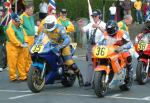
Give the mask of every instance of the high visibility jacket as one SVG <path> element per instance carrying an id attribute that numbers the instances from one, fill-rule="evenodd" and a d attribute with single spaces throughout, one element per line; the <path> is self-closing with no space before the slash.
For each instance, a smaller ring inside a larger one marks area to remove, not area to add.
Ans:
<path id="1" fill-rule="evenodd" d="M 57 24 L 63 25 L 61 26 L 65 27 L 66 31 L 66 33 L 70 33 L 75 31 L 74 25 L 72 23 L 68 18 L 64 19 L 61 17 L 59 17 L 57 22 L 59 23 Z"/>
<path id="2" fill-rule="evenodd" d="M 26 35 L 27 35 L 25 31 L 22 27 L 18 27 L 18 28 L 11 22 L 8 26 L 7 31 L 6 29 L 6 34 L 8 38 L 8 42 L 10 42 L 14 45 L 17 46 L 21 46 L 25 41 L 26 43 Z"/>
<path id="3" fill-rule="evenodd" d="M 27 34 L 27 36 L 34 36 L 35 34 L 35 30 L 34 17 L 32 16 L 28 16 L 25 12 L 20 16 L 23 27 L 25 30 Z"/>
<path id="4" fill-rule="evenodd" d="M 134 4 L 135 9 L 137 10 L 141 10 L 142 6 L 142 2 L 140 1 L 136 1 Z"/>
<path id="5" fill-rule="evenodd" d="M 126 21 L 122 21 L 118 22 L 118 25 L 119 29 L 124 31 L 128 33 L 129 33 L 128 27 L 125 22 Z"/>

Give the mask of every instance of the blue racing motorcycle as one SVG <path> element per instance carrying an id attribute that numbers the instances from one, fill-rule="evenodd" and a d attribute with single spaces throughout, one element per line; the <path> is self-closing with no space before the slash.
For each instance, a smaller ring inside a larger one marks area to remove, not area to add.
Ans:
<path id="1" fill-rule="evenodd" d="M 76 76 L 73 70 L 69 69 L 68 68 L 64 63 L 63 57 L 60 55 L 62 54 L 57 51 L 56 50 L 57 44 L 50 40 L 49 39 L 46 34 L 42 33 L 36 38 L 34 45 L 30 48 L 30 51 L 33 63 L 32 64 L 28 74 L 27 83 L 29 88 L 32 92 L 37 93 L 41 91 L 47 83 L 48 84 L 52 84 L 58 82 L 62 84 L 62 85 L 66 87 L 70 87 L 74 84 L 76 77 Z M 76 45 L 72 46 L 71 45 L 71 49 L 72 55 L 73 55 L 75 51 L 75 47 Z"/>

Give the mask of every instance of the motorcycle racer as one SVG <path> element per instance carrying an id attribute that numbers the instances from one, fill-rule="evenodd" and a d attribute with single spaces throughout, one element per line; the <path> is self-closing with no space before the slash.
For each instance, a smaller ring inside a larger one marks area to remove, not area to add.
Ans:
<path id="1" fill-rule="evenodd" d="M 125 81 L 128 85 L 128 83 L 131 79 L 133 75 L 132 62 L 132 57 L 129 51 L 130 47 L 131 49 L 131 45 L 130 38 L 124 33 L 127 33 L 123 31 L 118 29 L 118 27 L 117 22 L 116 22 L 112 20 L 111 20 L 107 22 L 106 27 L 106 32 L 104 32 L 105 39 L 107 39 L 107 37 L 110 37 L 108 36 L 115 38 L 117 40 L 115 44 L 113 44 L 119 46 L 119 48 L 115 51 L 118 52 L 119 52 L 123 50 L 122 55 L 126 62 L 127 72 L 126 79 Z"/>
<path id="2" fill-rule="evenodd" d="M 70 50 L 69 43 L 70 45 L 70 40 L 64 28 L 65 27 L 63 27 L 57 23 L 57 20 L 55 16 L 54 15 L 50 15 L 46 17 L 42 22 L 39 27 L 39 32 L 44 32 L 49 38 L 51 40 L 55 43 L 59 45 L 54 49 L 57 51 L 61 51 L 61 55 L 62 55 L 65 62 L 65 63 L 70 70 L 72 68 L 75 72 L 77 76 L 79 81 L 79 85 L 82 86 L 83 84 L 83 78 L 79 68 L 77 66 L 73 60 L 72 57 Z"/>
<path id="3" fill-rule="evenodd" d="M 150 33 L 150 17 L 149 15 L 146 19 L 144 25 L 145 23 L 145 25 L 140 34 L 139 33 L 137 37 L 138 41 L 142 39 L 141 38 L 145 35 L 144 34 Z"/>

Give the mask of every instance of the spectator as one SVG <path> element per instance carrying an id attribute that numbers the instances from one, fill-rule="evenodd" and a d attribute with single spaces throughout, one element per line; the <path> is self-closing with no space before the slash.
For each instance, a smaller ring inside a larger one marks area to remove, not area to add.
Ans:
<path id="1" fill-rule="evenodd" d="M 143 21 L 143 17 L 141 9 L 142 8 L 142 4 L 141 0 L 136 0 L 136 3 L 135 1 L 134 6 L 136 10 L 136 22 L 138 23 L 142 23 Z"/>
<path id="2" fill-rule="evenodd" d="M 133 5 L 131 1 L 129 0 L 125 0 L 122 2 L 122 6 L 124 10 L 124 15 L 129 15 L 127 14 L 131 15 L 131 13 L 132 5 Z"/>
<path id="3" fill-rule="evenodd" d="M 35 30 L 35 36 L 39 35 L 38 34 L 38 28 L 40 25 L 40 20 L 38 20 L 36 21 Z"/>
<path id="4" fill-rule="evenodd" d="M 115 20 L 116 8 L 114 2 L 110 8 L 109 7 L 110 15 L 110 20 Z"/>
<path id="5" fill-rule="evenodd" d="M 105 32 L 106 23 L 105 23 L 101 20 L 102 16 L 102 14 L 100 10 L 95 10 L 93 11 L 91 16 L 93 17 L 93 22 L 91 22 L 82 28 L 83 32 L 85 32 L 89 35 L 87 35 L 88 43 L 87 52 L 86 54 L 88 65 L 87 71 L 86 78 L 85 86 L 91 86 L 92 80 L 94 69 L 94 67 L 92 61 L 92 47 L 99 41 L 103 40 L 104 36 L 103 37 L 104 30 Z"/>
<path id="6" fill-rule="evenodd" d="M 6 42 L 5 44 L 6 40 L 4 29 L 4 26 L 1 25 L 0 28 L 0 72 L 3 71 L 4 67 L 5 69 L 7 65 L 6 53 L 5 46 Z"/>
<path id="7" fill-rule="evenodd" d="M 39 6 L 39 11 L 40 9 L 39 14 L 39 18 L 40 20 L 44 19 L 47 15 L 48 8 L 48 4 L 44 1 L 46 0 L 42 0 L 42 1 Z"/>
<path id="8" fill-rule="evenodd" d="M 28 45 L 29 48 L 26 49 L 26 53 L 24 54 L 25 60 L 25 65 L 26 63 L 25 70 L 26 68 L 26 73 L 28 73 L 30 66 L 32 62 L 31 57 L 29 51 L 30 46 L 33 45 L 34 41 L 35 33 L 35 27 L 33 13 L 34 7 L 33 9 L 33 4 L 28 4 L 27 6 L 26 4 L 25 11 L 21 16 L 22 26 L 25 30 L 26 34 L 27 32 L 27 37 L 28 43 L 29 47 Z"/>
<path id="9" fill-rule="evenodd" d="M 145 20 L 148 16 L 149 14 L 150 16 L 150 6 L 149 2 L 145 3 L 144 2 L 143 9 L 144 18 Z"/>
<path id="10" fill-rule="evenodd" d="M 56 11 L 57 10 L 53 9 L 47 14 L 50 15 L 55 15 L 55 17 L 57 17 L 56 12 Z"/>
<path id="11" fill-rule="evenodd" d="M 24 12 L 25 8 L 25 4 L 26 6 L 25 1 L 26 0 L 18 0 L 17 5 L 17 10 L 18 14 L 22 14 L 20 13 Z"/>
<path id="12" fill-rule="evenodd" d="M 75 30 L 73 23 L 67 18 L 67 10 L 65 9 L 61 9 L 60 13 L 60 17 L 58 19 L 58 24 L 62 25 L 64 28 L 65 26 L 66 32 L 70 37 L 71 35 L 71 37 L 73 40 L 74 42 L 74 36 L 72 34 Z"/>
<path id="13" fill-rule="evenodd" d="M 123 19 L 123 14 L 124 16 L 123 11 L 122 3 L 124 2 L 121 1 L 117 1 L 117 6 L 116 10 L 117 14 L 117 21 L 119 21 Z"/>
<path id="14" fill-rule="evenodd" d="M 17 79 L 16 69 L 18 69 L 18 74 L 19 80 L 23 80 L 22 81 L 26 80 L 27 76 L 24 68 L 25 66 L 23 58 L 24 60 L 24 50 L 23 48 L 27 47 L 26 39 L 25 39 L 26 34 L 24 30 L 20 25 L 21 24 L 20 17 L 16 14 L 12 14 L 12 20 L 9 24 L 7 29 L 6 32 L 8 39 L 7 43 L 6 44 L 7 56 L 9 71 L 9 77 L 10 81 L 16 81 Z"/>
<path id="15" fill-rule="evenodd" d="M 128 25 L 132 24 L 133 19 L 131 15 L 125 15 L 123 20 L 118 22 L 118 25 L 119 29 L 123 30 L 123 31 L 127 32 L 128 35 L 129 33 Z"/>

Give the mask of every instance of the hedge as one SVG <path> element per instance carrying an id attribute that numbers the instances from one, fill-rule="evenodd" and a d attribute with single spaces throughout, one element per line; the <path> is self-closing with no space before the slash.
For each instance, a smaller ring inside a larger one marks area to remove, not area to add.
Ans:
<path id="1" fill-rule="evenodd" d="M 68 12 L 68 17 L 71 19 L 75 20 L 82 17 L 88 18 L 88 7 L 87 0 L 54 0 L 56 1 L 57 11 L 58 12 L 59 12 L 61 8 L 66 8 Z M 116 0 L 90 0 L 93 11 L 95 9 L 101 9 L 99 10 L 103 11 L 103 6 L 105 3 L 105 13 L 104 18 L 105 16 L 105 20 L 106 22 L 109 18 L 109 10 L 108 10 L 110 6 L 111 6 L 114 1 L 118 1 Z M 39 3 L 42 1 L 40 0 L 34 0 L 35 12 L 38 12 L 39 10 Z M 117 3 L 118 2 L 115 2 L 115 6 Z M 48 0 L 47 1 L 48 3 Z"/>
<path id="2" fill-rule="evenodd" d="M 87 0 L 55 0 L 56 2 L 57 12 L 59 12 L 61 8 L 66 8 L 68 12 L 68 17 L 73 20 L 76 20 L 83 17 L 86 18 L 88 18 L 89 17 L 88 12 L 88 7 Z M 108 10 L 110 6 L 111 6 L 114 1 L 115 1 L 115 5 L 118 5 L 118 2 L 116 2 L 120 0 L 90 0 L 91 4 L 93 10 L 97 9 L 101 9 L 99 10 L 103 11 L 103 5 L 105 1 L 105 13 L 104 18 L 105 16 L 105 21 L 109 20 L 110 15 L 109 14 L 109 10 Z M 39 5 L 42 0 L 33 0 L 35 9 L 35 12 L 38 12 L 39 10 Z M 135 19 L 135 10 L 133 7 L 132 12 L 133 10 L 132 15 Z M 47 2 L 48 4 L 48 0 L 46 0 Z"/>

